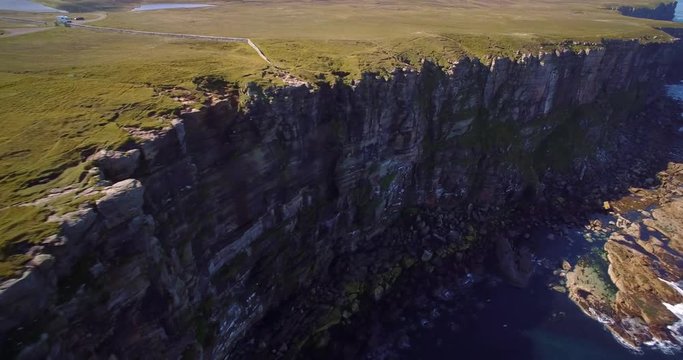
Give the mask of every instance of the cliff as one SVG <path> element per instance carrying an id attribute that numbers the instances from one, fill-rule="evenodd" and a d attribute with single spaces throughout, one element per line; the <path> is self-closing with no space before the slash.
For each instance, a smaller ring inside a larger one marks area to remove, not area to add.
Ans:
<path id="1" fill-rule="evenodd" d="M 662 84 L 674 66 L 681 66 L 677 47 L 671 44 L 642 45 L 635 42 L 610 42 L 597 49 L 526 55 L 517 59 L 497 58 L 489 65 L 467 58 L 445 70 L 425 61 L 419 71 L 395 70 L 389 79 L 366 73 L 358 83 L 272 89 L 250 88 L 246 105 L 239 105 L 237 95 L 218 98 L 201 110 L 182 114 L 170 128 L 161 131 L 130 129 L 134 141 L 118 151 L 101 153 L 92 158 L 104 187 L 97 201 L 60 217 L 61 233 L 32 248 L 31 266 L 21 277 L 0 284 L 0 333 L 4 334 L 3 352 L 26 358 L 109 358 L 241 357 L 245 352 L 270 352 L 274 346 L 280 356 L 291 356 L 310 339 L 359 309 L 364 298 L 380 298 L 404 270 L 447 256 L 467 257 L 479 247 L 485 229 L 472 227 L 468 219 L 503 216 L 515 204 L 536 201 L 554 181 L 593 178 L 610 162 L 610 131 L 660 92 Z M 462 209 L 467 217 L 445 214 L 433 228 L 420 221 L 408 233 L 397 230 L 400 216 L 415 217 L 419 207 Z M 266 345 L 247 336 L 261 324 L 270 327 Z"/>
<path id="2" fill-rule="evenodd" d="M 670 21 L 674 19 L 677 2 L 673 2 L 665 3 L 661 3 L 656 6 L 651 8 L 647 7 L 629 6 L 623 6 L 616 8 L 622 15 L 643 18 L 658 20 L 665 20 Z"/>

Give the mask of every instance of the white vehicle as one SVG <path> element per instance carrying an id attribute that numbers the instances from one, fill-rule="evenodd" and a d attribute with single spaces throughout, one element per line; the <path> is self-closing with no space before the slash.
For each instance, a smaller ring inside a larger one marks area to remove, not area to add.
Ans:
<path id="1" fill-rule="evenodd" d="M 58 16 L 57 15 L 55 24 L 58 25 L 70 26 L 68 25 L 71 24 L 72 20 L 67 16 L 65 16 L 61 15 L 63 16 Z"/>

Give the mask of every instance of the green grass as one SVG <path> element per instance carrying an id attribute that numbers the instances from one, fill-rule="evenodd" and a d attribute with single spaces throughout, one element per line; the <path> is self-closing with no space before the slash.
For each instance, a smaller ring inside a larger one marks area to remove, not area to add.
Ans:
<path id="1" fill-rule="evenodd" d="M 55 230 L 54 225 L 43 222 L 48 213 L 63 213 L 95 199 L 91 196 L 78 196 L 80 190 L 94 185 L 87 175 L 86 157 L 98 148 L 116 148 L 129 140 L 128 127 L 160 128 L 168 125 L 168 118 L 182 107 L 162 89 L 182 88 L 199 99 L 203 96 L 192 81 L 198 76 L 216 75 L 242 87 L 251 81 L 266 86 L 282 84 L 269 66 L 244 44 L 212 43 L 61 28 L 0 40 L 0 120 L 3 130 L 0 137 L 0 277 L 10 276 L 25 261 L 20 244 L 36 243 Z M 72 11 L 111 11 L 106 19 L 93 25 L 169 32 L 246 37 L 252 38 L 279 67 L 309 82 L 334 79 L 333 71 L 348 73 L 347 79 L 356 79 L 366 70 L 385 74 L 394 67 L 417 66 L 423 57 L 445 65 L 465 55 L 513 55 L 518 49 L 526 52 L 559 48 L 564 40 L 600 42 L 603 38 L 636 38 L 642 41 L 670 41 L 669 36 L 656 29 L 662 22 L 624 17 L 609 9 L 614 3 L 599 1 L 576 0 L 570 3 L 557 0 L 471 1 L 424 0 L 368 1 L 208 1 L 218 6 L 208 9 L 129 12 L 140 1 L 44 0 L 44 4 Z M 2 12 L 2 16 L 52 21 L 54 14 L 24 14 Z M 43 198 L 54 189 L 70 189 L 67 194 L 39 202 L 39 206 L 18 207 Z M 30 25 L 0 20 L 0 28 L 21 27 Z M 651 6 L 659 1 L 623 1 L 619 3 Z"/>
<path id="2" fill-rule="evenodd" d="M 20 245 L 27 244 L 34 244 L 58 231 L 58 224 L 54 222 L 46 222 L 49 212 L 45 208 L 34 206 L 19 206 L 15 207 L 10 207 L 0 210 L 0 232 L 2 235 L 2 242 L 0 242 L 0 278 L 4 278 L 19 275 L 18 271 L 21 267 L 29 258 L 23 254 L 26 249 Z"/>
<path id="3" fill-rule="evenodd" d="M 27 28 L 38 27 L 41 25 L 29 23 L 13 22 L 5 20 L 0 19 L 0 29 L 13 28 Z"/>
<path id="4" fill-rule="evenodd" d="M 630 36 L 640 33 L 649 28 L 652 22 L 625 17 L 607 9 L 607 2 L 585 1 L 570 2 L 517 0 L 501 4 L 497 1 L 483 1 L 475 3 L 463 1 L 428 1 L 424 0 L 372 1 L 272 1 L 230 2 L 210 8 L 187 10 L 167 10 L 143 12 L 113 12 L 101 25 L 106 25 L 151 30 L 198 33 L 202 34 L 284 39 L 355 40 L 380 40 L 411 37 L 422 34 L 481 34 L 488 35 L 527 34 L 545 37 L 572 38 L 577 37 L 594 38 L 604 36 Z"/>
<path id="5" fill-rule="evenodd" d="M 17 19 L 35 21 L 39 21 L 51 23 L 55 19 L 56 13 L 35 13 L 17 12 L 2 10 L 0 10 L 0 17 Z M 19 25 L 23 23 L 26 24 L 29 22 L 23 21 L 16 21 L 2 20 L 9 23 Z"/>
<path id="6" fill-rule="evenodd" d="M 275 63 L 301 78 L 311 81 L 320 73 L 328 74 L 332 71 L 345 71 L 356 77 L 363 71 L 383 71 L 410 63 L 415 64 L 421 58 L 429 58 L 443 64 L 455 60 L 465 55 L 512 55 L 518 50 L 535 52 L 542 49 L 556 49 L 563 40 L 599 42 L 603 39 L 638 39 L 644 42 L 670 40 L 669 36 L 656 29 L 662 22 L 626 17 L 609 8 L 617 6 L 610 2 L 578 0 L 574 2 L 517 0 L 503 3 L 485 0 L 481 2 L 408 0 L 384 1 L 291 1 L 278 1 L 212 2 L 218 5 L 212 8 L 187 10 L 165 10 L 145 12 L 114 12 L 96 25 L 144 30 L 252 38 Z M 655 1 L 622 1 L 628 4 L 655 5 Z"/>
<path id="7" fill-rule="evenodd" d="M 250 48 L 241 44 L 187 43 L 163 39 L 57 29 L 41 33 L 6 39 L 0 43 L 0 50 L 6 55 L 0 62 L 0 110 L 3 115 L 3 131 L 0 137 L 0 205 L 5 206 L 36 199 L 47 190 L 61 186 L 82 175 L 65 172 L 83 161 L 84 156 L 96 148 L 114 148 L 128 140 L 127 126 L 157 128 L 167 125 L 160 116 L 178 111 L 181 105 L 165 95 L 157 95 L 157 90 L 165 86 L 178 86 L 194 89 L 193 78 L 200 74 L 221 74 L 236 81 L 255 81 L 266 63 L 254 57 Z"/>
<path id="8" fill-rule="evenodd" d="M 261 78 L 261 72 L 268 65 L 255 55 L 252 49 L 242 44 L 196 43 L 152 37 L 139 37 L 60 28 L 48 31 L 0 40 L 0 107 L 2 130 L 0 134 L 0 207 L 5 209 L 0 217 L 0 252 L 4 252 L 0 263 L 19 253 L 11 253 L 16 242 L 30 243 L 42 240 L 48 232 L 29 230 L 40 226 L 44 217 L 21 213 L 21 223 L 12 222 L 18 215 L 14 209 L 31 209 L 16 205 L 44 198 L 49 191 L 70 186 L 77 189 L 92 186 L 86 176 L 85 157 L 96 149 L 117 147 L 130 139 L 126 127 L 160 128 L 169 124 L 161 116 L 180 110 L 180 104 L 158 90 L 167 87 L 184 87 L 196 93 L 192 79 L 201 74 L 216 74 L 238 82 L 258 81 L 268 85 L 270 79 Z M 76 192 L 41 203 L 41 211 L 60 213 L 77 208 L 70 199 Z M 0 276 L 8 275 L 24 259 L 14 258 Z M 36 222 L 28 222 L 32 217 Z"/>
<path id="9" fill-rule="evenodd" d="M 166 125 L 161 116 L 178 110 L 181 105 L 165 95 L 157 95 L 157 90 L 165 86 L 178 86 L 194 89 L 193 78 L 200 74 L 220 74 L 237 81 L 255 81 L 266 64 L 260 59 L 254 57 L 250 48 L 243 44 L 188 43 L 163 39 L 60 29 L 6 39 L 0 43 L 0 49 L 5 55 L 0 62 L 0 109 L 3 115 L 3 129 L 0 140 L 0 205 L 5 206 L 33 199 L 45 190 L 55 187 L 67 168 L 77 165 L 90 150 L 103 147 L 114 148 L 127 140 L 126 126 L 161 128 Z M 42 178 L 57 178 L 43 184 Z"/>

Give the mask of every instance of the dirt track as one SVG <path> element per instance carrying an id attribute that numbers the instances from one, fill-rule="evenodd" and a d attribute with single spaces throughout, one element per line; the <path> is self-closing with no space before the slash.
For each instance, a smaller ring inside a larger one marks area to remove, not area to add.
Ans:
<path id="1" fill-rule="evenodd" d="M 261 58 L 269 64 L 273 64 L 265 55 L 250 39 L 246 38 L 232 37 L 210 36 L 180 33 L 173 33 L 155 32 L 134 30 L 86 25 L 88 23 L 99 21 L 107 17 L 107 13 L 97 13 L 97 16 L 91 19 L 71 23 L 71 28 L 77 28 L 97 31 L 125 33 L 139 35 L 147 35 L 169 37 L 200 40 L 205 41 L 228 42 L 234 42 L 245 43 L 254 49 Z M 2 29 L 7 32 L 0 37 L 8 37 L 15 36 L 52 29 L 46 21 L 35 20 L 7 17 L 0 17 L 0 20 L 4 20 L 12 22 L 34 24 L 44 26 L 42 27 L 30 27 L 10 28 Z"/>
<path id="2" fill-rule="evenodd" d="M 32 33 L 48 30 L 54 28 L 48 21 L 44 21 L 27 19 L 8 17 L 0 16 L 0 20 L 12 22 L 36 25 L 41 27 L 29 27 L 7 28 L 1 29 L 6 32 L 0 36 L 2 38 L 17 36 Z M 107 17 L 106 13 L 96 13 L 96 17 L 78 22 L 82 24 L 93 22 L 105 19 Z"/>
<path id="3" fill-rule="evenodd" d="M 263 60 L 270 64 L 272 63 L 259 48 L 248 38 L 214 36 L 200 35 L 181 33 L 176 33 L 156 32 L 114 28 L 86 25 L 79 23 L 73 23 L 70 27 L 96 31 L 109 32 L 114 32 L 138 35 L 144 35 L 168 37 L 187 39 L 193 39 L 205 41 L 226 42 L 233 42 L 244 43 L 252 47 Z"/>
<path id="4" fill-rule="evenodd" d="M 70 24 L 70 28 L 104 32 L 113 32 L 137 35 L 158 36 L 185 39 L 193 39 L 202 41 L 225 42 L 233 42 L 248 44 L 258 55 L 261 58 L 270 65 L 274 65 L 258 46 L 248 38 L 199 35 L 182 33 L 173 33 L 145 31 L 87 25 L 89 23 L 101 20 L 107 17 L 106 13 L 98 13 L 96 17 L 88 20 L 75 22 Z M 35 27 L 13 28 L 4 29 L 6 33 L 0 36 L 0 38 L 15 36 L 52 29 L 52 26 L 46 26 L 47 22 L 34 20 L 0 17 L 3 20 L 41 24 L 45 27 Z M 290 85 L 302 85 L 306 83 L 287 73 L 288 72 L 282 71 L 281 77 L 284 82 Z"/>

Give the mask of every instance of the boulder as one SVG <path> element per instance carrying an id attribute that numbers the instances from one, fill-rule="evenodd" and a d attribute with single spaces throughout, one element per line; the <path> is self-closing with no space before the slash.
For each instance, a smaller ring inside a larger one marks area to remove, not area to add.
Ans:
<path id="1" fill-rule="evenodd" d="M 25 323 L 40 313 L 40 312 L 48 303 L 48 301 L 54 289 L 39 271 L 31 270 L 26 270 L 21 278 L 6 281 L 0 285 L 0 333 L 4 333 L 10 329 L 20 324 Z"/>
<path id="2" fill-rule="evenodd" d="M 96 214 L 93 208 L 86 208 L 65 214 L 56 220 L 61 222 L 61 228 L 62 234 L 71 240 L 76 240 L 81 239 L 96 220 Z"/>
<path id="3" fill-rule="evenodd" d="M 142 214 L 144 188 L 138 180 L 133 179 L 129 179 L 116 183 L 104 190 L 105 195 L 96 202 L 97 211 L 104 217 L 106 227 L 110 229 L 119 225 L 132 218 Z"/>
<path id="4" fill-rule="evenodd" d="M 572 267 L 571 263 L 565 259 L 566 260 L 562 260 L 561 267 L 564 271 L 570 271 Z"/>
<path id="5" fill-rule="evenodd" d="M 137 149 L 133 149 L 125 152 L 108 150 L 103 150 L 94 155 L 93 160 L 96 165 L 100 168 L 107 179 L 114 181 L 119 181 L 131 177 L 135 172 L 139 164 L 141 152 Z"/>
<path id="6" fill-rule="evenodd" d="M 533 273 L 532 253 L 528 248 L 522 247 L 516 251 L 508 240 L 502 236 L 496 237 L 496 252 L 499 268 L 502 273 L 512 285 L 519 287 L 526 287 Z"/>
<path id="7" fill-rule="evenodd" d="M 50 269 L 54 264 L 55 260 L 54 256 L 53 256 L 49 254 L 39 254 L 33 258 L 30 263 L 33 267 L 46 271 Z"/>

